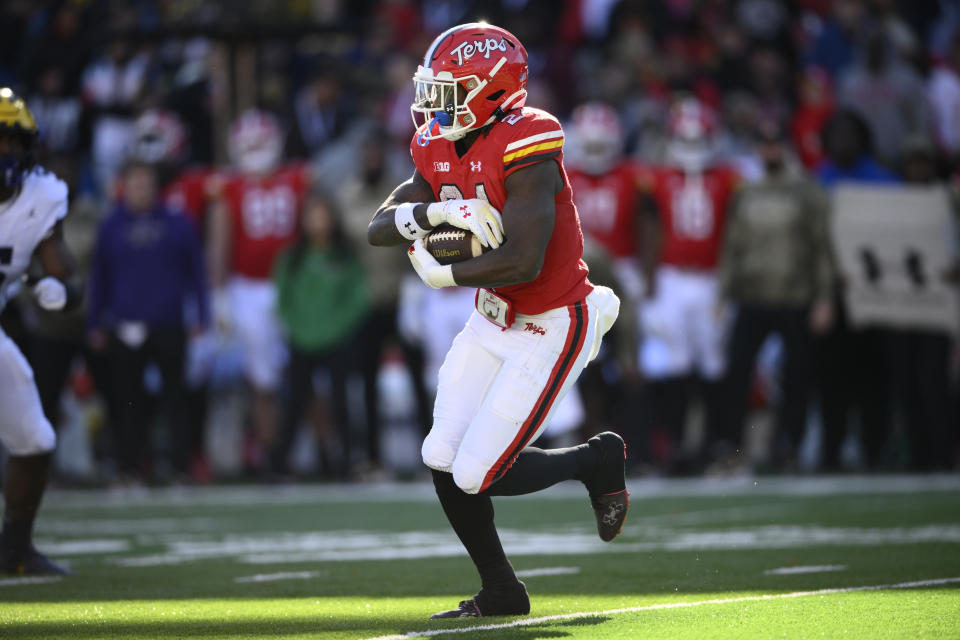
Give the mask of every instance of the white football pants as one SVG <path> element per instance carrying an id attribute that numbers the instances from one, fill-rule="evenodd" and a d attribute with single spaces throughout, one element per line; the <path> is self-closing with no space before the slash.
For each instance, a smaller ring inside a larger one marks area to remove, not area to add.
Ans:
<path id="1" fill-rule="evenodd" d="M 607 287 L 596 287 L 584 301 L 531 316 L 518 314 L 511 329 L 502 330 L 475 311 L 455 339 L 440 369 L 433 425 L 422 446 L 424 464 L 433 469 L 451 472 L 458 487 L 466 493 L 475 494 L 486 489 L 509 469 L 520 452 L 541 434 L 560 400 L 569 391 L 584 368 L 597 354 L 603 334 L 611 327 L 619 311 L 619 299 Z"/>
<path id="2" fill-rule="evenodd" d="M 727 320 L 718 310 L 717 279 L 712 271 L 688 271 L 665 265 L 656 270 L 656 296 L 643 304 L 641 311 L 643 335 L 639 358 L 641 370 L 646 378 L 655 380 L 687 375 L 695 372 L 708 380 L 717 380 L 723 375 L 725 368 L 725 343 Z"/>
<path id="3" fill-rule="evenodd" d="M 276 315 L 276 289 L 271 280 L 232 276 L 228 284 L 228 288 L 235 331 L 243 350 L 243 365 L 246 378 L 256 390 L 272 391 L 278 388 L 287 359 L 287 351 L 279 321 Z"/>
<path id="4" fill-rule="evenodd" d="M 18 456 L 38 455 L 52 451 L 55 447 L 56 437 L 53 429 L 43 412 L 32 369 L 18 348 L 8 336 L 0 329 L 0 441 L 11 455 Z"/>

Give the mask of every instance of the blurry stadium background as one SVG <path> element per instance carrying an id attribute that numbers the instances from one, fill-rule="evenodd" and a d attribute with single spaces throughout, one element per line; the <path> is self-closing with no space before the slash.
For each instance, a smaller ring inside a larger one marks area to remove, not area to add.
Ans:
<path id="1" fill-rule="evenodd" d="M 444 520 L 418 457 L 437 368 L 472 305 L 473 291 L 426 290 L 399 252 L 367 247 L 365 225 L 389 191 L 410 175 L 412 75 L 430 40 L 452 24 L 483 19 L 514 32 L 530 51 L 530 104 L 554 112 L 567 126 L 567 169 L 576 177 L 592 279 L 613 283 L 626 304 L 615 332 L 545 436 L 560 445 L 611 427 L 627 438 L 633 507 L 622 536 L 611 546 L 598 541 L 579 485 L 496 503 L 505 549 L 529 587 L 536 619 L 457 636 L 511 638 L 957 637 L 960 632 L 958 316 L 957 170 L 960 166 L 960 9 L 954 1 L 881 0 L 3 0 L 0 4 L 0 82 L 23 95 L 41 127 L 39 161 L 71 185 L 66 237 L 88 281 L 88 308 L 66 317 L 43 314 L 22 294 L 0 319 L 31 361 L 47 414 L 59 432 L 54 481 L 37 521 L 36 544 L 76 575 L 0 578 L 0 636 L 29 638 L 372 638 L 407 632 L 440 636 L 448 626 L 425 618 L 476 589 L 470 563 Z M 174 330 L 146 321 L 169 275 L 134 252 L 113 262 L 104 223 L 134 197 L 151 197 L 155 178 L 166 206 L 191 220 L 207 272 Z M 665 336 L 691 337 L 657 316 L 655 300 L 675 300 L 681 316 L 708 324 L 716 332 L 712 365 L 701 380 L 682 351 L 658 350 Z M 674 260 L 672 272 L 656 276 L 657 241 L 672 225 L 716 244 L 701 265 Z M 126 324 L 115 326 L 104 290 L 125 284 Z M 223 221 L 249 223 L 248 238 L 268 243 L 248 256 Z M 299 237 L 301 227 L 329 240 L 330 258 L 319 259 Z M 734 190 L 722 199 L 705 187 L 709 167 Z"/>
<path id="2" fill-rule="evenodd" d="M 636 172 L 639 198 L 669 158 L 671 106 L 690 98 L 717 122 L 709 130 L 710 161 L 735 171 L 740 188 L 766 184 L 764 144 L 784 143 L 789 171 L 824 186 L 830 239 L 830 289 L 815 299 L 760 301 L 765 310 L 820 308 L 796 338 L 755 340 L 724 323 L 724 371 L 703 383 L 682 370 L 666 402 L 639 357 L 657 328 L 645 323 L 643 249 L 611 271 L 630 305 L 606 354 L 584 374 L 579 394 L 547 434 L 560 444 L 610 425 L 628 438 L 634 475 L 771 472 L 949 470 L 957 462 L 957 237 L 954 195 L 960 147 L 960 13 L 952 2 L 715 0 L 503 0 L 477 3 L 466 0 L 289 0 L 284 2 L 8 0 L 0 8 L 0 82 L 24 95 L 41 128 L 40 162 L 70 183 L 71 203 L 66 238 L 91 280 L 108 287 L 115 273 L 92 274 L 99 226 L 124 196 L 119 174 L 131 158 L 154 167 L 169 206 L 184 211 L 211 250 L 210 211 L 230 206 L 229 184 L 243 168 L 242 147 L 283 149 L 279 163 L 267 167 L 300 185 L 291 219 L 283 219 L 284 196 L 244 205 L 294 239 L 305 193 L 342 217 L 338 239 L 356 270 L 328 277 L 320 270 L 311 286 L 362 292 L 312 318 L 321 349 L 298 349 L 297 316 L 281 318 L 294 358 L 281 355 L 264 404 L 246 386 L 243 349 L 228 285 L 236 264 L 209 262 L 211 322 L 190 324 L 184 376 L 174 394 L 152 355 L 135 340 L 103 339 L 94 311 L 64 319 L 47 317 L 24 298 L 2 318 L 31 360 L 49 417 L 61 434 L 56 467 L 60 484 L 198 483 L 243 477 L 268 481 L 302 478 L 385 479 L 419 474 L 418 442 L 429 419 L 430 387 L 443 352 L 470 306 L 469 296 L 424 291 L 404 262 L 369 251 L 363 236 L 366 221 L 393 186 L 410 175 L 412 72 L 433 36 L 452 24 L 481 18 L 513 31 L 530 51 L 530 103 L 571 122 L 577 106 L 589 101 L 609 104 L 619 121 L 611 145 Z M 737 415 L 721 398 L 749 371 L 749 419 L 728 439 L 711 432 L 709 414 Z M 718 317 L 749 306 L 732 288 L 716 304 Z M 789 340 L 800 340 L 807 365 L 791 367 Z M 607 257 L 601 242 L 589 258 L 599 279 Z M 568 168 L 577 169 L 576 126 L 568 134 Z M 121 409 L 128 394 L 141 394 L 135 419 Z M 747 242 L 768 242 L 771 236 L 747 234 Z M 277 287 L 284 272 L 271 264 Z M 710 386 L 722 393 L 711 406 Z"/>

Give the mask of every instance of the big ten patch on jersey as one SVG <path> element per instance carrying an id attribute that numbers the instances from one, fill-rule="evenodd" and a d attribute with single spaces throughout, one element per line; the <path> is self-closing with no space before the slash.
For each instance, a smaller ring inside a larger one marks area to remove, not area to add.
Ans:
<path id="1" fill-rule="evenodd" d="M 263 177 L 241 175 L 229 180 L 222 188 L 229 212 L 232 232 L 232 273 L 258 279 L 269 278 L 276 256 L 293 241 L 297 233 L 299 218 L 309 181 L 309 172 L 306 165 L 293 165 Z"/>
<path id="2" fill-rule="evenodd" d="M 583 232 L 601 244 L 614 257 L 631 257 L 637 254 L 638 221 L 637 214 L 639 187 L 637 180 L 637 169 L 625 161 L 604 174 L 594 175 L 578 170 L 569 170 L 569 177 Z"/>
<path id="3" fill-rule="evenodd" d="M 51 233 L 54 227 L 67 214 L 67 185 L 53 174 L 37 167 L 26 176 L 18 194 L 13 198 L 0 204 L 0 307 L 5 297 L 2 292 L 12 283 L 18 281 L 28 267 L 36 247 Z"/>
<path id="4" fill-rule="evenodd" d="M 416 132 L 411 142 L 411 153 L 418 172 L 430 185 L 437 199 L 482 198 L 503 214 L 505 227 L 509 225 L 509 216 L 523 214 L 507 209 L 507 179 L 516 172 L 543 162 L 555 163 L 563 180 L 563 188 L 554 198 L 555 221 L 539 275 L 532 281 L 496 288 L 496 294 L 504 298 L 517 313 L 533 315 L 581 300 L 593 289 L 586 278 L 587 269 L 582 260 L 583 239 L 569 183 L 562 166 L 564 133 L 556 118 L 542 110 L 524 107 L 510 112 L 484 130 L 461 156 L 453 142 L 440 138 L 421 144 L 421 131 Z"/>
<path id="5" fill-rule="evenodd" d="M 541 110 L 530 108 L 524 108 L 509 113 L 480 134 L 466 152 L 460 157 L 455 143 L 441 138 L 422 143 L 419 130 L 411 140 L 411 153 L 418 171 L 430 185 L 438 200 L 481 198 L 487 200 L 498 210 L 502 210 L 506 200 L 505 179 L 516 170 L 550 158 L 558 158 L 562 155 L 563 132 L 559 122 L 551 115 Z"/>

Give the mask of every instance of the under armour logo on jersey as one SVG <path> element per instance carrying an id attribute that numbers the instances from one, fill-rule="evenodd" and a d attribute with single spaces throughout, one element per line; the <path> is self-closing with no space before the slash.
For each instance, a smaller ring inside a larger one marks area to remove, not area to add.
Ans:
<path id="1" fill-rule="evenodd" d="M 465 205 L 462 206 L 458 208 L 462 212 L 462 216 L 464 219 L 471 216 L 471 212 L 469 211 L 469 207 Z"/>
<path id="2" fill-rule="evenodd" d="M 482 165 L 482 161 L 477 161 L 475 162 L 471 161 L 470 164 L 471 170 L 475 172 L 480 172 L 481 170 Z"/>
<path id="3" fill-rule="evenodd" d="M 527 322 L 523 330 L 528 331 L 536 335 L 545 335 L 546 333 L 545 329 L 533 323 Z"/>

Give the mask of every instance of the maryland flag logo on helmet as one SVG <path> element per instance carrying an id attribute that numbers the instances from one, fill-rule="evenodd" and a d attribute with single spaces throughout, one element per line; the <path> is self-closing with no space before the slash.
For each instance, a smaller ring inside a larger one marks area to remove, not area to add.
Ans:
<path id="1" fill-rule="evenodd" d="M 12 188 L 17 186 L 22 182 L 24 174 L 34 165 L 33 153 L 37 132 L 35 119 L 23 100 L 7 87 L 0 87 L 0 137 L 15 137 L 20 139 L 20 146 L 9 151 L 0 152 L 0 187 Z"/>

